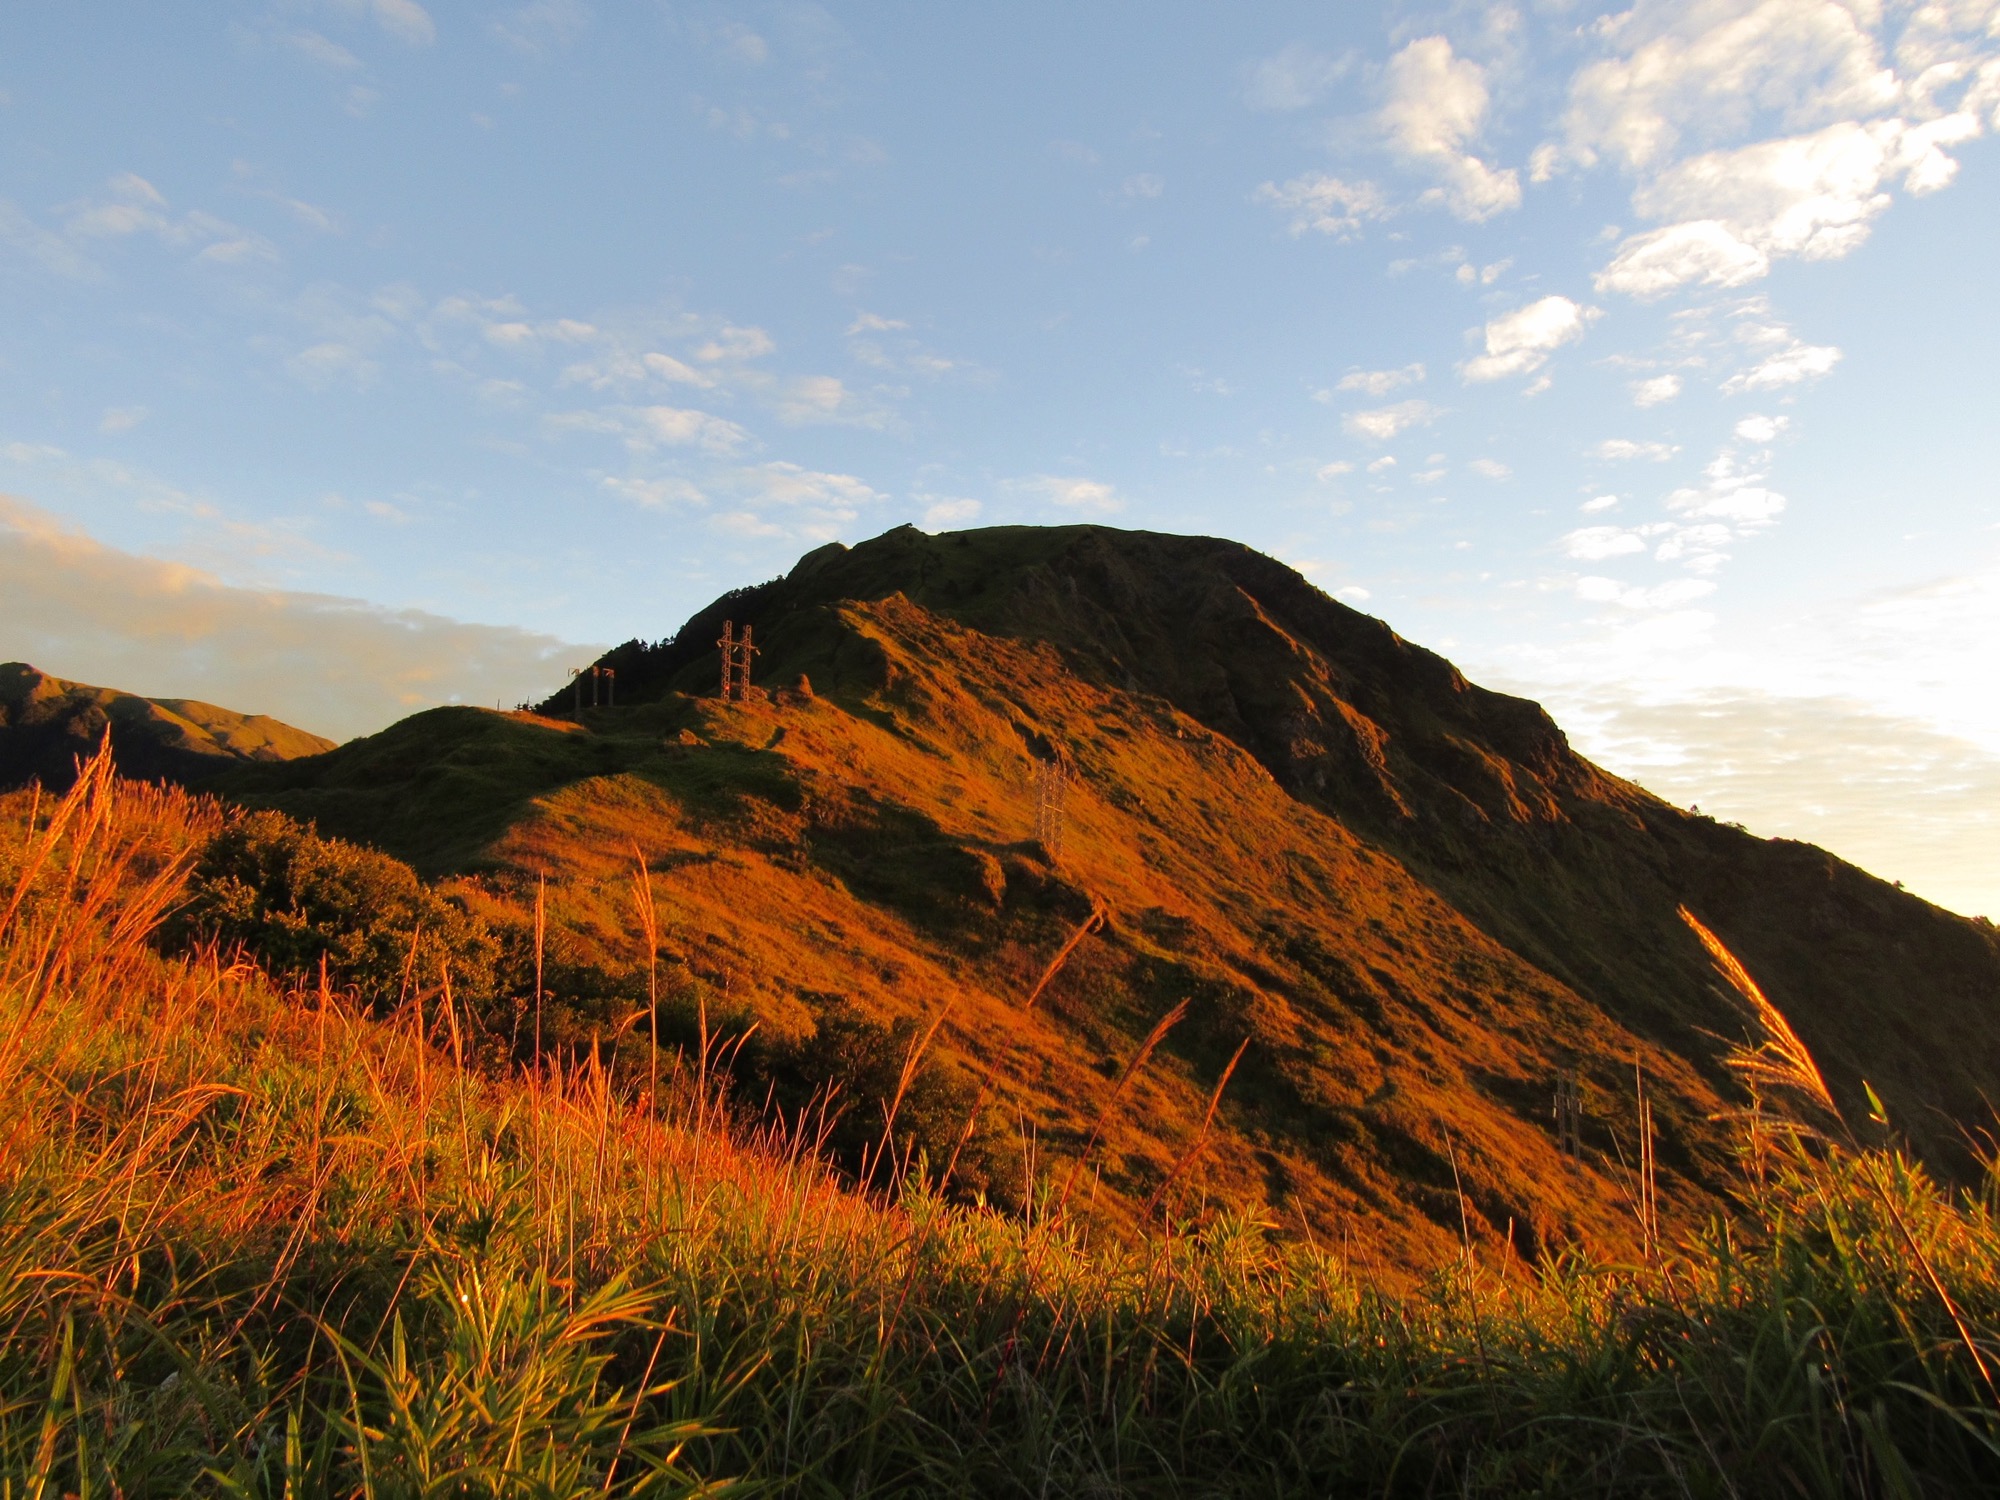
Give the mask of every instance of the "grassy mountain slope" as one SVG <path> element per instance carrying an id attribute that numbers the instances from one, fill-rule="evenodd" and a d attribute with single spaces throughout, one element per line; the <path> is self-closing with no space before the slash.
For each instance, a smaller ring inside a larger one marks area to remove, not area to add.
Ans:
<path id="1" fill-rule="evenodd" d="M 239 762 L 287 760 L 324 753 L 335 743 L 263 715 L 247 715 L 196 700 L 147 698 L 52 677 L 22 662 L 0 664 L 0 787 L 35 779 L 52 788 L 66 788 L 74 778 L 76 759 L 93 755 L 108 726 L 122 773 L 136 779 L 196 784 Z"/>
<path id="2" fill-rule="evenodd" d="M 1986 1496 L 2000 1487 L 1992 1350 L 2000 1346 L 2000 1236 L 1985 1193 L 1945 1196 L 1902 1156 L 1761 1130 L 1745 1147 L 1738 1214 L 1638 1261 L 1569 1256 L 1527 1275 L 1519 1258 L 1455 1245 L 1416 1287 L 1387 1288 L 1333 1238 L 1272 1237 L 1251 1212 L 1212 1202 L 1151 1237 L 1110 1236 L 1044 1194 L 1035 1213 L 995 1214 L 925 1191 L 845 1191 L 810 1150 L 812 1133 L 745 1127 L 684 1067 L 638 1097 L 618 1057 L 546 1058 L 518 1071 L 464 1066 L 467 1006 L 434 984 L 374 1017 L 309 979 L 299 990 L 208 948 L 167 955 L 147 940 L 227 821 L 212 800 L 115 779 L 101 757 L 66 798 L 0 793 L 0 1495 L 549 1497 L 774 1495 L 1603 1497 Z M 1778 1088 L 1780 1107 L 1810 1107 L 1811 1089 Z"/>
<path id="3" fill-rule="evenodd" d="M 473 882 L 474 899 L 518 914 L 546 874 L 554 920 L 582 948 L 638 962 L 630 900 L 635 848 L 652 872 L 664 919 L 661 955 L 676 986 L 783 1032 L 810 1028 L 813 998 L 838 992 L 878 1015 L 942 1016 L 940 1045 L 986 1082 L 1032 1150 L 1064 1157 L 1101 1132 L 1088 1190 L 1116 1217 L 1147 1201 L 1194 1140 L 1225 1060 L 1248 1038 L 1208 1152 L 1179 1185 L 1262 1206 L 1281 1221 L 1416 1264 L 1471 1230 L 1531 1251 L 1580 1235 L 1614 1244 L 1629 1225 L 1635 1067 L 1653 1096 L 1668 1214 L 1701 1215 L 1728 1179 L 1721 1041 L 1745 1030 L 1676 911 L 1685 902 L 1745 956 L 1851 1104 L 1865 1075 L 1920 1147 L 1946 1161 L 2000 1079 L 2000 948 L 1990 930 L 1940 912 L 1808 846 L 1764 841 L 1676 810 L 1580 759 L 1536 705 L 1488 692 L 1272 561 L 1231 543 L 1080 527 L 888 536 L 808 555 L 785 579 L 718 601 L 669 642 L 614 651 L 622 706 L 568 722 L 545 715 L 438 709 L 307 763 L 244 767 L 218 785 Z M 709 696 L 721 618 L 757 624 L 762 682 L 811 685 L 731 705 Z M 1074 769 L 1061 859 L 1034 843 L 1035 766 L 1055 754 Z M 1575 1163 L 1557 1153 L 1548 1120 L 1554 1080 L 1574 1070 L 1583 1085 L 1586 1151 Z M 1022 999 L 1094 902 L 1110 914 L 1031 1011 Z M 1152 1026 L 1183 1000 L 1188 1012 L 1123 1095 L 1114 1083 Z"/>

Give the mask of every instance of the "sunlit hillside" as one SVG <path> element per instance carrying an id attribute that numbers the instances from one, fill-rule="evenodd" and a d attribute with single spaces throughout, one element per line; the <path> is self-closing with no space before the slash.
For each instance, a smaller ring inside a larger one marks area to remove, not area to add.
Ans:
<path id="1" fill-rule="evenodd" d="M 240 820 L 180 794 L 117 783 L 101 760 L 64 801 L 18 792 L 0 804 L 0 1468 L 10 1494 L 542 1495 L 719 1493 L 737 1479 L 782 1493 L 1619 1495 L 1968 1494 L 2000 1483 L 1992 1368 L 2000 1353 L 2000 1239 L 1982 1202 L 1952 1202 L 1900 1155 L 1857 1149 L 1781 1017 L 1735 1063 L 1768 1108 L 1735 1119 L 1729 1220 L 1665 1235 L 1623 1266 L 1578 1253 L 1535 1264 L 1466 1235 L 1402 1292 L 1326 1239 L 1285 1235 L 1245 1208 L 1187 1201 L 1149 1236 L 1114 1232 L 1075 1211 L 1068 1167 L 1034 1159 L 1018 1211 L 950 1205 L 914 1175 L 863 1194 L 841 1186 L 815 1156 L 815 1118 L 782 1122 L 727 1094 L 723 1056 L 679 1050 L 634 1072 L 601 1052 L 524 1069 L 472 1069 L 492 1038 L 440 969 L 375 1020 L 327 984 L 288 990 L 213 949 L 165 958 L 150 944 L 196 866 Z M 1718 946 L 1716 976 L 1754 1008 L 1755 988 Z"/>
<path id="2" fill-rule="evenodd" d="M 1685 904 L 1747 956 L 1826 1065 L 1835 1094 L 1854 1111 L 1872 1085 L 1930 1160 L 1958 1176 L 1975 1171 L 1964 1144 L 2000 1079 L 2000 947 L 1991 931 L 1937 910 L 1808 846 L 1760 839 L 1666 805 L 1580 759 L 1537 706 L 1487 691 L 1271 560 L 1229 543 L 1077 527 L 887 537 L 809 555 L 785 579 L 717 601 L 667 642 L 610 653 L 615 680 L 555 695 L 536 715 L 440 709 L 311 760 L 240 770 L 219 786 L 456 878 L 469 906 L 519 947 L 544 890 L 565 1047 L 626 1027 L 647 993 L 632 885 L 642 862 L 658 905 L 659 978 L 670 1028 L 706 1015 L 726 1034 L 808 1039 L 829 1004 L 916 1029 L 982 1103 L 981 1150 L 1024 1139 L 1049 1160 L 1090 1162 L 1083 1202 L 1115 1224 L 1207 1195 L 1397 1268 L 1431 1265 L 1462 1237 L 1524 1257 L 1632 1248 L 1642 1092 L 1656 1142 L 1660 1213 L 1684 1229 L 1705 1221 L 1734 1181 L 1722 1053 L 1750 1024 L 1677 914 Z M 725 702 L 716 687 L 718 630 L 756 621 L 760 691 Z M 1038 825 L 1054 764 L 1063 780 L 1059 831 Z M 1555 1099 L 1569 1090 L 1579 1119 L 1569 1150 L 1556 1127 Z M 1162 1024 L 1145 1070 L 1119 1081 Z M 1177 1168 L 1213 1113 L 1201 1159 Z"/>

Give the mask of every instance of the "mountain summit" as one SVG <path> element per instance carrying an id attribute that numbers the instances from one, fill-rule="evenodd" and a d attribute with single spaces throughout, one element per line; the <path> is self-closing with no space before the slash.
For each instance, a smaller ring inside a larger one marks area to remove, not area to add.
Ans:
<path id="1" fill-rule="evenodd" d="M 929 1026 L 1044 1161 L 1092 1150 L 1093 1191 L 1114 1218 L 1154 1198 L 1168 1178 L 1410 1264 L 1431 1258 L 1466 1227 L 1532 1253 L 1580 1234 L 1611 1241 L 1628 1232 L 1640 1085 L 1651 1101 L 1662 1201 L 1669 1215 L 1704 1215 L 1736 1180 L 1721 1114 L 1741 1097 L 1721 1057 L 1751 1026 L 1679 914 L 1683 906 L 1725 938 L 1812 1049 L 1851 1119 L 1864 1119 L 1864 1078 L 1914 1145 L 1947 1170 L 2000 1088 L 2000 940 L 1809 845 L 1754 836 L 1673 807 L 1582 759 L 1537 704 L 1489 691 L 1268 557 L 1231 542 L 1079 526 L 924 534 L 911 528 L 807 554 L 783 579 L 723 596 L 665 641 L 610 651 L 615 708 L 563 689 L 532 715 L 438 709 L 309 761 L 236 770 L 219 785 L 464 879 L 468 898 L 517 915 L 545 876 L 553 919 L 577 952 L 630 953 L 633 854 L 653 873 L 663 922 L 659 955 L 677 980 L 782 1034 L 812 1030 L 830 995 L 873 1015 Z M 754 627 L 753 691 L 722 699 L 717 646 L 724 625 Z M 1038 979 L 1093 910 L 1105 914 L 1031 1006 Z M 1150 1031 L 1186 1004 L 1142 1070 L 1120 1084 Z M 1231 1055 L 1248 1042 L 1206 1136 L 1202 1120 Z M 1573 1145 L 1553 1128 L 1557 1095 L 1575 1100 Z"/>

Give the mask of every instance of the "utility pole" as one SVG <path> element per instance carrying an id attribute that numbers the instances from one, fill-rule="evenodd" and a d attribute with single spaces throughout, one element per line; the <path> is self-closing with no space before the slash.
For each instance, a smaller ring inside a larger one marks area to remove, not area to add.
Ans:
<path id="1" fill-rule="evenodd" d="M 573 715 L 580 723 L 581 717 L 581 695 L 582 681 L 586 668 L 577 668 L 569 670 L 573 683 L 573 696 L 574 702 Z"/>

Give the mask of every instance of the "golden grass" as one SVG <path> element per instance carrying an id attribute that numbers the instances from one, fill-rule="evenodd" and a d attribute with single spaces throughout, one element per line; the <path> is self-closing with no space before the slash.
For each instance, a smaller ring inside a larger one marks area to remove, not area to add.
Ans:
<path id="1" fill-rule="evenodd" d="M 1981 1372 L 2000 1328 L 2000 1233 L 1982 1202 L 1949 1199 L 1903 1157 L 1831 1143 L 1769 1150 L 1740 1217 L 1676 1239 L 1650 1267 L 1574 1257 L 1525 1268 L 1466 1241 L 1407 1294 L 1372 1283 L 1343 1257 L 1230 1208 L 1169 1212 L 1165 1234 L 1119 1241 L 1061 1211 L 1062 1177 L 1044 1172 L 1021 1218 L 950 1206 L 914 1180 L 898 1195 L 845 1192 L 814 1159 L 808 1132 L 756 1126 L 731 1112 L 691 1058 L 665 1067 L 656 1094 L 597 1054 L 498 1078 L 468 1069 L 464 1009 L 423 975 L 396 1016 L 370 1021 L 321 985 L 286 994 L 246 964 L 160 958 L 143 941 L 213 810 L 96 774 L 56 808 L 0 801 L 0 1022 L 8 1068 L 0 1095 L 0 1484 L 11 1494 L 540 1495 L 712 1493 L 732 1478 L 799 1494 L 1909 1495 L 1990 1492 L 2000 1481 L 2000 1417 Z M 1124 1101 L 1168 1034 L 1168 1012 L 1108 1092 Z"/>

